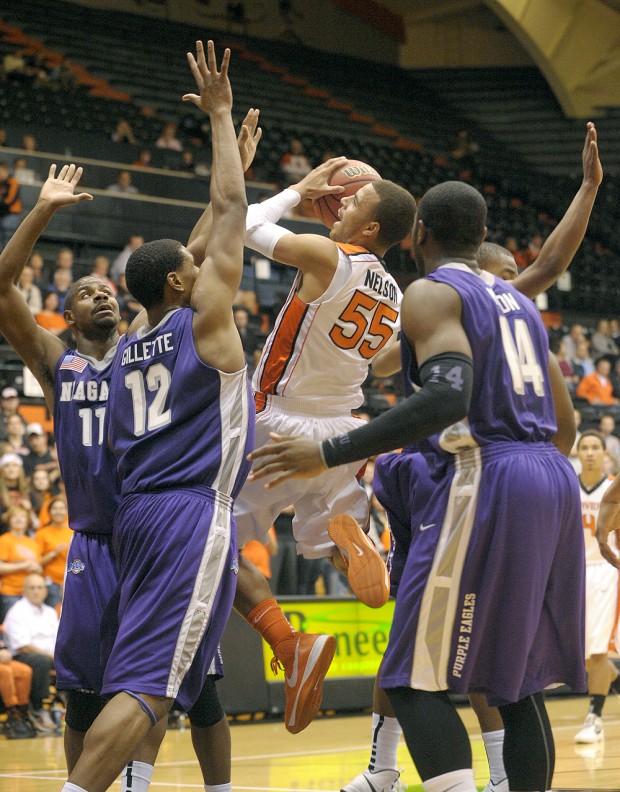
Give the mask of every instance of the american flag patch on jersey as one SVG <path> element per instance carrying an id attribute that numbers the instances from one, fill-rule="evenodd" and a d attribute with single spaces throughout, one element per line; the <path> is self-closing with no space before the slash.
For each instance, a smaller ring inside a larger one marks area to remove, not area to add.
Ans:
<path id="1" fill-rule="evenodd" d="M 80 373 L 84 371 L 88 364 L 87 361 L 79 357 L 72 355 L 67 355 L 64 359 L 60 366 L 60 370 L 65 369 L 76 371 Z"/>

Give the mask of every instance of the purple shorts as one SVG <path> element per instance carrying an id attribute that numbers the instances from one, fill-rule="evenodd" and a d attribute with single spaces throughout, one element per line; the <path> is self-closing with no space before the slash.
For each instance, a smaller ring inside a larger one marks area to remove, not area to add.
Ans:
<path id="1" fill-rule="evenodd" d="M 115 519 L 114 542 L 119 572 L 119 584 L 105 612 L 102 626 L 103 654 L 106 661 L 102 693 L 110 696 L 123 690 L 177 699 L 184 709 L 189 709 L 198 697 L 208 674 L 217 670 L 211 667 L 234 600 L 238 562 L 231 498 L 207 488 L 188 489 L 127 496 L 121 503 Z"/>
<path id="2" fill-rule="evenodd" d="M 397 453 L 390 453 L 379 456 L 376 460 L 373 482 L 373 492 L 386 511 L 391 533 L 391 546 L 387 562 L 390 579 L 390 593 L 395 598 L 411 543 L 412 533 L 419 527 L 420 519 L 436 486 L 430 477 L 428 466 L 422 454 L 408 451 Z"/>
<path id="3" fill-rule="evenodd" d="M 55 663 L 57 678 L 57 689 L 62 690 L 78 690 L 100 694 L 103 677 L 103 670 L 100 657 L 101 645 L 100 626 L 102 615 L 118 583 L 118 575 L 114 558 L 111 535 L 75 533 L 72 538 L 67 558 L 67 566 L 61 615 L 55 650 Z"/>
<path id="4" fill-rule="evenodd" d="M 577 479 L 569 462 L 548 444 L 496 443 L 459 455 L 443 481 L 438 484 L 414 534 L 399 589 L 389 642 L 382 669 L 381 687 L 388 688 L 406 686 L 416 689 L 487 693 L 491 705 L 517 701 L 554 683 L 566 683 L 576 691 L 585 691 L 585 672 L 582 649 L 584 637 L 584 565 L 583 534 Z"/>

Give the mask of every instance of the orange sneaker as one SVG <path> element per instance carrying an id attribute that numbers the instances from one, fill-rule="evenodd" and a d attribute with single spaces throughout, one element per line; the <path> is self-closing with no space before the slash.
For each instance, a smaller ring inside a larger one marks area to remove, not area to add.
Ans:
<path id="1" fill-rule="evenodd" d="M 387 568 L 373 542 L 362 530 L 354 518 L 347 514 L 336 515 L 329 523 L 328 528 L 329 536 L 341 552 L 347 565 L 346 573 L 350 588 L 357 598 L 369 607 L 378 608 L 384 605 L 388 601 L 390 590 L 389 577 Z"/>
<path id="2" fill-rule="evenodd" d="M 316 716 L 321 703 L 323 681 L 335 653 L 336 641 L 333 636 L 320 634 L 296 633 L 295 635 L 279 643 L 277 647 L 277 654 L 270 663 L 275 675 L 279 666 L 284 669 L 286 702 L 285 711 L 285 727 L 291 733 L 296 734 L 306 728 Z"/>

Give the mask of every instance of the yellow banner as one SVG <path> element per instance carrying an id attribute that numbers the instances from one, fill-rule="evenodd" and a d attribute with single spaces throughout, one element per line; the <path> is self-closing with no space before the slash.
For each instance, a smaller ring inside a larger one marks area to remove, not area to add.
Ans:
<path id="1" fill-rule="evenodd" d="M 394 609 L 394 601 L 390 600 L 381 609 L 371 609 L 356 600 L 347 601 L 311 600 L 280 603 L 285 615 L 295 630 L 310 633 L 327 633 L 335 636 L 337 645 L 335 656 L 326 678 L 355 677 L 375 677 L 382 657 L 387 645 Z M 267 643 L 263 641 L 263 651 L 265 675 L 267 681 L 271 682 L 278 681 L 271 670 L 270 663 L 273 653 Z"/>

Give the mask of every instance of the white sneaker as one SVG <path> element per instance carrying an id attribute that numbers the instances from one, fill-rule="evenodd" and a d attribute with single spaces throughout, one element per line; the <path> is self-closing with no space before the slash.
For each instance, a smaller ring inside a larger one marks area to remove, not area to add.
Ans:
<path id="1" fill-rule="evenodd" d="M 494 784 L 491 780 L 484 789 L 483 792 L 509 792 L 509 787 L 508 780 L 507 778 L 495 783 Z"/>
<path id="2" fill-rule="evenodd" d="M 355 778 L 345 786 L 341 788 L 341 792 L 395 792 L 401 788 L 399 781 L 400 774 L 399 771 L 387 769 L 374 772 L 366 770 Z"/>
<path id="3" fill-rule="evenodd" d="M 604 731 L 601 717 L 597 716 L 593 713 L 588 713 L 585 720 L 583 728 L 578 732 L 574 739 L 575 743 L 595 743 L 604 740 Z"/>

